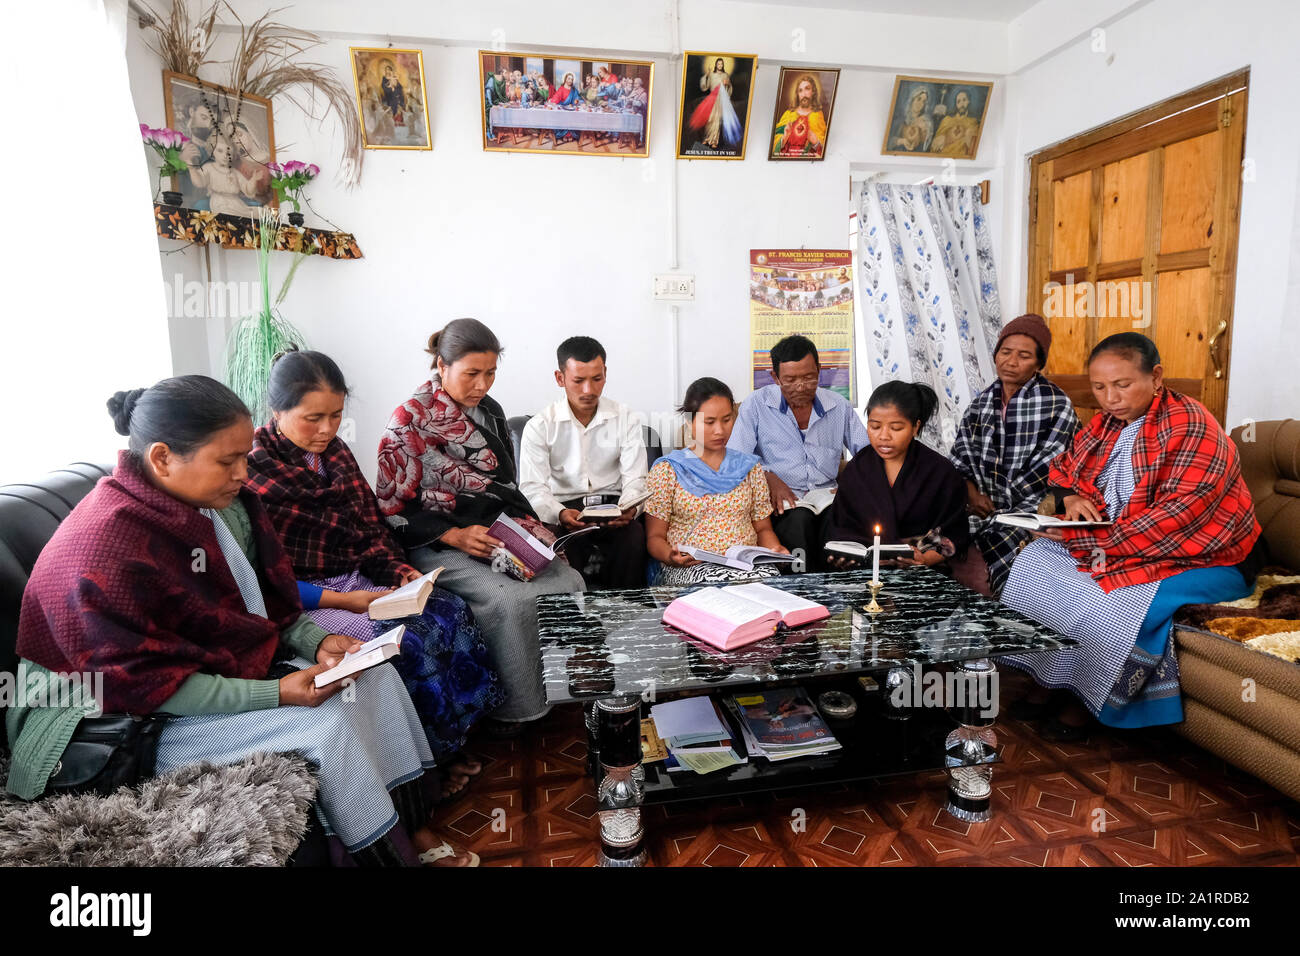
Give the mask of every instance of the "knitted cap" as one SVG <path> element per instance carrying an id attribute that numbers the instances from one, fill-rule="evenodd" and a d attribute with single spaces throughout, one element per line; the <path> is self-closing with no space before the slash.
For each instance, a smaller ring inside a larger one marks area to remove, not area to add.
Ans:
<path id="1" fill-rule="evenodd" d="M 1007 337 L 1014 334 L 1026 335 L 1035 341 L 1041 348 L 1045 359 L 1049 352 L 1052 338 L 1050 329 L 1042 316 L 1034 313 L 1029 313 L 1020 316 L 1005 325 L 1000 332 L 995 348 L 995 352 L 1000 348 L 1003 340 Z"/>

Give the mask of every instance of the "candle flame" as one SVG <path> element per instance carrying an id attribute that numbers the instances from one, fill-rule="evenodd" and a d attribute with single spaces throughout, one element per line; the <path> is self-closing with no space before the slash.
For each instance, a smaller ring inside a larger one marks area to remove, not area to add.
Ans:
<path id="1" fill-rule="evenodd" d="M 880 534 L 881 530 L 881 526 L 877 524 L 877 525 L 874 526 L 874 534 Z"/>

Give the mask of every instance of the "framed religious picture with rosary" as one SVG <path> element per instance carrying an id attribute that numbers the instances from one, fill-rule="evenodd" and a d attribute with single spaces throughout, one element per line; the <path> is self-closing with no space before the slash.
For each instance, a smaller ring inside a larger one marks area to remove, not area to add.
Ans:
<path id="1" fill-rule="evenodd" d="M 255 216 L 259 206 L 277 206 L 268 165 L 276 160 L 271 100 L 170 71 L 163 71 L 164 99 L 168 125 L 189 138 L 180 151 L 181 158 L 188 163 L 189 170 L 173 176 L 172 188 L 182 194 L 182 207 L 245 217 Z"/>

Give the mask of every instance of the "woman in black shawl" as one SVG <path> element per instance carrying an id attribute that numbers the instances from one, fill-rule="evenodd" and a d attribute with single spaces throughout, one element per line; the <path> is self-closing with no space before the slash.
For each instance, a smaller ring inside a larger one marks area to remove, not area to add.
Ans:
<path id="1" fill-rule="evenodd" d="M 927 386 L 894 380 L 877 388 L 869 398 L 867 429 L 870 444 L 859 451 L 843 470 L 829 520 L 827 539 L 855 541 L 871 545 L 878 526 L 882 544 L 911 543 L 913 555 L 896 559 L 894 563 L 936 565 L 964 558 L 969 542 L 964 480 L 945 457 L 921 443 L 917 437 L 937 406 L 937 395 Z M 827 562 L 833 567 L 848 567 L 856 562 L 830 554 Z"/>

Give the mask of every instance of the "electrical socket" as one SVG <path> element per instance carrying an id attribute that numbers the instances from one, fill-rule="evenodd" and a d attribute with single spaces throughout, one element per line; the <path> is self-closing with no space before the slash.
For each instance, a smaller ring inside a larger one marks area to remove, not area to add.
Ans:
<path id="1" fill-rule="evenodd" d="M 664 300 L 693 301 L 695 297 L 695 275 L 671 274 L 658 274 L 654 276 L 653 291 L 655 300 Z"/>

